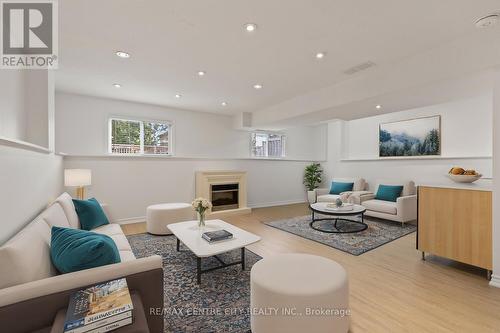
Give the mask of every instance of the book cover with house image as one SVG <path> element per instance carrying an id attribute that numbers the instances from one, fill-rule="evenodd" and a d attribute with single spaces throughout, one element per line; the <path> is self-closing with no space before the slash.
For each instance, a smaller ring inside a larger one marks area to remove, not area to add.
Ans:
<path id="1" fill-rule="evenodd" d="M 133 306 L 126 280 L 122 278 L 93 286 L 76 292 L 71 295 L 66 317 L 64 332 L 72 333 L 85 332 L 96 329 L 101 332 L 103 327 L 119 323 L 123 326 L 132 323 L 132 312 Z M 116 325 L 113 325 L 116 329 Z"/>

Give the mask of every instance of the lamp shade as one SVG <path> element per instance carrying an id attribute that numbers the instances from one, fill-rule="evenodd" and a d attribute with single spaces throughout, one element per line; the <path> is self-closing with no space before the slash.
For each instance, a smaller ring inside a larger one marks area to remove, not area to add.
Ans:
<path id="1" fill-rule="evenodd" d="M 65 169 L 64 172 L 64 180 L 65 186 L 72 187 L 76 187 L 87 186 L 91 185 L 91 170 L 89 169 Z"/>

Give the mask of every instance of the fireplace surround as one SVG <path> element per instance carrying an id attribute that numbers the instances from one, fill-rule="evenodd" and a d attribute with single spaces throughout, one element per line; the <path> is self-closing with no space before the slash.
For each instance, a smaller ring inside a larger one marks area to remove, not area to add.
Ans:
<path id="1" fill-rule="evenodd" d="M 224 214 L 241 214 L 248 213 L 252 210 L 247 207 L 247 183 L 245 171 L 200 171 L 196 173 L 196 196 L 206 198 L 211 201 L 213 206 L 212 210 L 208 212 L 211 217 Z"/>

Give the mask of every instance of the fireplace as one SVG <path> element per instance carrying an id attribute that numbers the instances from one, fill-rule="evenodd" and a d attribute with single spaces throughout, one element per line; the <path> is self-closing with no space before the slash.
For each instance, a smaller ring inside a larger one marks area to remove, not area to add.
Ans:
<path id="1" fill-rule="evenodd" d="M 212 203 L 212 209 L 207 212 L 209 217 L 213 219 L 229 215 L 238 214 L 246 214 L 252 211 L 247 205 L 247 183 L 245 171 L 217 171 L 196 171 L 196 197 L 201 197 L 209 199 Z"/>
<path id="2" fill-rule="evenodd" d="M 237 209 L 239 206 L 239 186 L 238 182 L 233 184 L 211 184 L 211 201 L 213 206 L 212 211 L 218 211 L 232 209 Z"/>

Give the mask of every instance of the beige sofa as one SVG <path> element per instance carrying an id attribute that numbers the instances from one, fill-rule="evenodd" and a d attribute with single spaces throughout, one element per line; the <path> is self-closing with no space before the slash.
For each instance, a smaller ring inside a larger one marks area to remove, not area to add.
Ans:
<path id="1" fill-rule="evenodd" d="M 315 190 L 316 194 L 316 202 L 335 202 L 339 198 L 345 193 L 350 200 L 348 201 L 350 202 L 358 204 L 357 198 L 364 194 L 368 194 L 370 192 L 365 191 L 367 186 L 366 181 L 362 178 L 333 178 L 331 182 L 337 182 L 354 183 L 352 191 L 342 193 L 341 195 L 330 194 L 330 188 L 320 188 Z"/>
<path id="2" fill-rule="evenodd" d="M 162 258 L 158 256 L 136 259 L 126 238 L 119 225 L 113 223 L 96 228 L 92 231 L 110 236 L 115 242 L 120 253 L 121 263 L 60 275 L 51 263 L 50 252 L 51 226 L 71 228 L 81 228 L 71 197 L 65 192 L 42 213 L 0 248 L 0 316 L 1 330 L 9 333 L 24 332 L 49 332 L 55 315 L 59 309 L 67 308 L 69 296 L 73 291 L 89 285 L 126 276 L 129 287 L 140 295 L 145 309 L 163 308 L 163 279 Z M 163 332 L 163 317 L 150 315 L 146 313 L 150 332 Z"/>
<path id="3" fill-rule="evenodd" d="M 415 220 L 417 219 L 417 201 L 416 188 L 413 181 L 378 180 L 375 189 L 376 194 L 380 184 L 389 185 L 403 185 L 402 195 L 395 202 L 379 200 L 375 199 L 375 194 L 371 193 L 367 194 L 366 193 L 359 196 L 359 201 L 366 209 L 365 215 L 394 221 L 403 223 Z"/>

